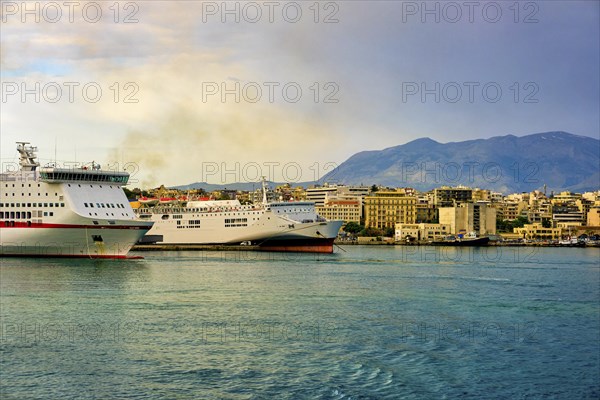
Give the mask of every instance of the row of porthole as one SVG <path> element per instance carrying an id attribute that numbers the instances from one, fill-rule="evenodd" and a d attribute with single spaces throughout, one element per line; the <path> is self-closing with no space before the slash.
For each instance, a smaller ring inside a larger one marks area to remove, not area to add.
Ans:
<path id="1" fill-rule="evenodd" d="M 21 193 L 21 196 L 24 197 L 25 197 L 25 193 Z M 9 193 L 5 193 L 5 197 L 8 197 Z M 41 197 L 41 193 L 38 192 L 38 197 Z M 28 196 L 31 197 L 32 193 L 28 193 Z M 13 198 L 16 194 L 17 193 L 12 193 Z M 48 193 L 46 193 L 46 197 L 48 197 Z M 57 192 L 56 194 L 55 192 L 55 196 L 58 196 Z"/>
<path id="2" fill-rule="evenodd" d="M 32 217 L 32 212 L 16 211 L 6 211 L 4 212 L 0 211 L 0 219 L 31 219 Z M 53 216 L 53 212 L 50 212 L 44 211 L 43 215 L 46 216 Z"/>
<path id="3" fill-rule="evenodd" d="M 10 207 L 27 207 L 29 208 L 34 207 L 54 207 L 63 207 L 66 205 L 63 203 L 4 203 L 0 203 L 0 208 L 7 207 L 9 207 L 9 204 L 10 204 Z"/>
<path id="4" fill-rule="evenodd" d="M 8 187 L 8 184 L 5 184 L 5 187 Z M 15 187 L 15 184 L 12 184 L 12 187 Z M 31 187 L 31 184 L 28 184 L 28 187 Z M 40 184 L 37 184 L 37 187 L 40 187 Z M 22 183 L 22 187 L 25 187 L 24 183 L 23 185 Z"/>

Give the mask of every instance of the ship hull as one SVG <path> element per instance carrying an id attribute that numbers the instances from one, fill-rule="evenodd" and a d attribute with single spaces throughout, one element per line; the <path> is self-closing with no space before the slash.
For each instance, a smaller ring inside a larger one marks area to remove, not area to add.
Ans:
<path id="1" fill-rule="evenodd" d="M 42 224 L 23 227 L 1 227 L 0 232 L 1 237 L 0 256 L 5 257 L 39 257 L 94 258 L 127 258 L 127 253 L 136 241 L 142 237 L 150 229 L 151 225 L 147 223 L 127 221 L 123 221 L 118 227 L 97 227 L 93 225 L 56 225 Z"/>
<path id="2" fill-rule="evenodd" d="M 329 253 L 333 252 L 333 242 L 338 233 L 343 221 L 330 221 L 318 220 L 314 214 L 305 215 L 292 220 L 287 211 L 279 213 L 271 211 L 262 211 L 254 209 L 238 209 L 234 211 L 214 212 L 196 212 L 192 211 L 165 213 L 153 213 L 150 219 L 156 223 L 147 236 L 157 238 L 156 244 L 173 245 L 235 245 L 250 243 L 262 251 Z M 285 207 L 303 207 L 293 203 Z M 230 222 L 240 220 L 244 222 L 237 224 Z M 141 240 L 146 244 L 151 240 Z"/>

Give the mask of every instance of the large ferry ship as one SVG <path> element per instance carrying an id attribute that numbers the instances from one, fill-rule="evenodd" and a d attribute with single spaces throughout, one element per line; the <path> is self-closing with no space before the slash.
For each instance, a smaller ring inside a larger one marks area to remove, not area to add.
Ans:
<path id="1" fill-rule="evenodd" d="M 174 245 L 249 244 L 257 246 L 259 250 L 300 252 L 329 253 L 333 252 L 333 244 L 343 221 L 329 221 L 317 215 L 314 202 L 267 202 L 266 184 L 263 180 L 263 201 L 255 204 L 243 205 L 237 200 L 219 200 L 189 201 L 183 207 L 178 205 L 145 207 L 136 210 L 141 219 L 153 221 L 154 225 L 144 240 L 150 242 Z"/>
<path id="2" fill-rule="evenodd" d="M 150 221 L 142 221 L 136 216 L 122 189 L 129 179 L 128 172 L 103 171 L 98 164 L 74 168 L 58 168 L 54 165 L 43 167 L 36 161 L 36 148 L 25 142 L 18 142 L 17 147 L 20 157 L 20 170 L 0 173 L 0 256 L 73 257 L 106 258 L 126 258 L 129 250 L 154 224 Z"/>

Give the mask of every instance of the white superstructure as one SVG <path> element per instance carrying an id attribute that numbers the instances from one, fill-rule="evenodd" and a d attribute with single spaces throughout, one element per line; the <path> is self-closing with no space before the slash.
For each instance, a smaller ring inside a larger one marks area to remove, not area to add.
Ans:
<path id="1" fill-rule="evenodd" d="M 278 202 L 266 203 L 266 189 L 263 182 L 263 203 L 252 205 L 241 205 L 238 200 L 189 201 L 185 207 L 160 207 L 140 208 L 137 212 L 142 219 L 154 221 L 154 226 L 148 233 L 148 238 L 155 238 L 157 243 L 172 244 L 230 244 L 251 243 L 265 250 L 319 252 L 332 252 L 333 244 L 343 221 L 328 221 L 316 214 L 314 202 Z"/>
<path id="2" fill-rule="evenodd" d="M 103 171 L 93 162 L 90 167 L 58 168 L 51 166 L 40 168 L 35 155 L 37 148 L 29 146 L 27 142 L 18 142 L 17 149 L 20 155 L 20 171 L 0 173 L 0 256 L 36 256 L 110 258 L 124 258 L 129 250 L 152 226 L 152 221 L 141 221 L 133 211 L 122 189 L 129 179 L 128 172 Z"/>

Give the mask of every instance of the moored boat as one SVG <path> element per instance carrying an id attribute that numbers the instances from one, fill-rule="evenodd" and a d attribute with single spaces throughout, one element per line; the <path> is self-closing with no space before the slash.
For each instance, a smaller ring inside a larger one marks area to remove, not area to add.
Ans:
<path id="1" fill-rule="evenodd" d="M 156 222 L 143 242 L 148 243 L 152 237 L 152 242 L 163 245 L 238 245 L 243 243 L 258 246 L 258 250 L 271 251 L 331 253 L 333 249 L 333 243 L 344 221 L 329 221 L 317 215 L 314 202 L 267 202 L 266 184 L 263 180 L 263 201 L 255 204 L 243 205 L 237 200 L 188 200 L 185 206 L 179 205 L 148 207 L 137 210 L 140 218 Z"/>
<path id="2" fill-rule="evenodd" d="M 445 246 L 487 246 L 490 240 L 488 236 L 479 237 L 473 233 L 466 235 L 451 235 L 444 238 L 440 240 L 435 240 L 431 242 L 432 245 Z"/>
<path id="3" fill-rule="evenodd" d="M 0 256 L 69 257 L 104 258 L 125 258 L 130 249 L 152 226 L 154 222 L 140 220 L 133 211 L 121 187 L 128 182 L 129 176 L 128 172 L 104 171 L 94 162 L 91 167 L 59 168 L 54 165 L 40 168 L 36 154 L 37 148 L 30 146 L 28 142 L 18 142 L 18 150 L 20 157 L 20 170 L 13 172 L 5 172 L 0 175 L 2 194 L 0 201 Z"/>

